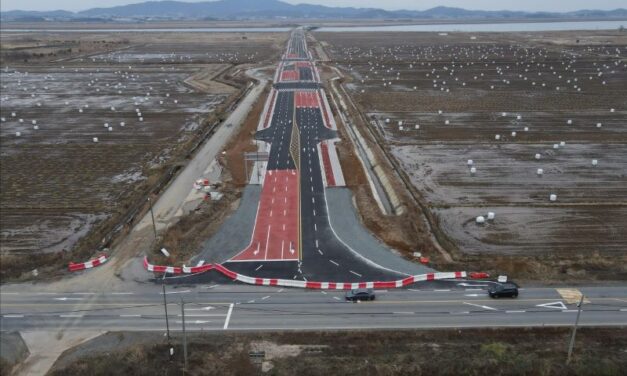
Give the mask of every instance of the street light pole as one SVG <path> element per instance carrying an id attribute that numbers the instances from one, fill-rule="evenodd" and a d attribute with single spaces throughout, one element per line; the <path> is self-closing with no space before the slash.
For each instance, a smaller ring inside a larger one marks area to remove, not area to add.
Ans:
<path id="1" fill-rule="evenodd" d="M 153 229 L 155 241 L 156 241 L 157 237 L 157 232 L 154 215 L 152 203 L 150 196 L 147 199 L 149 203 L 151 216 L 152 220 Z"/>
<path id="2" fill-rule="evenodd" d="M 570 341 L 568 350 L 568 354 L 566 363 L 567 365 L 570 363 L 573 350 L 578 325 L 583 304 L 584 299 L 584 295 L 582 293 L 581 296 L 578 306 L 578 311 L 574 325 Z"/>

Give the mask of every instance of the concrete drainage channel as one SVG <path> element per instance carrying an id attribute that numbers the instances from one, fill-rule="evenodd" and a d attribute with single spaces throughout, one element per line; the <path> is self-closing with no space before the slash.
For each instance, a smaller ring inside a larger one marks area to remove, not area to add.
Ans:
<path id="1" fill-rule="evenodd" d="M 359 132 L 347 118 L 344 113 L 347 109 L 335 85 L 337 77 L 331 80 L 333 94 L 331 98 L 337 110 L 341 120 L 354 146 L 358 156 L 363 166 L 370 184 L 373 195 L 383 213 L 387 215 L 399 215 L 403 213 L 404 209 L 398 197 L 391 187 L 388 178 L 383 172 L 374 155 Z"/>

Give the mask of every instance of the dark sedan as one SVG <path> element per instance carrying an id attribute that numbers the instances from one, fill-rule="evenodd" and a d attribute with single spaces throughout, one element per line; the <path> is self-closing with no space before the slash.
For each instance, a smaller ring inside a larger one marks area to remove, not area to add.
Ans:
<path id="1" fill-rule="evenodd" d="M 371 289 L 352 289 L 354 290 L 349 290 L 346 294 L 346 300 L 349 301 L 371 301 L 375 299 L 375 294 L 373 290 Z"/>
<path id="2" fill-rule="evenodd" d="M 514 298 L 518 297 L 518 285 L 509 281 L 508 283 L 500 283 L 492 285 L 488 290 L 488 293 L 491 298 L 509 297 Z"/>

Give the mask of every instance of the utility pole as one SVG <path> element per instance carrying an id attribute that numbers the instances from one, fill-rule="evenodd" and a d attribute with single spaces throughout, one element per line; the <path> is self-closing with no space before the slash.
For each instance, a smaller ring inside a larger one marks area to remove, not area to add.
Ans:
<path id="1" fill-rule="evenodd" d="M 182 322 L 183 338 L 183 342 L 184 364 L 184 371 L 187 371 L 188 366 L 187 347 L 187 339 L 186 334 L 185 319 L 184 304 L 185 304 L 181 296 L 181 310 Z"/>
<path id="2" fill-rule="evenodd" d="M 576 333 L 582 309 L 584 299 L 584 295 L 582 293 L 581 296 L 578 306 L 578 311 L 574 325 L 570 341 L 568 350 L 568 354 L 566 363 L 567 365 L 570 363 L 576 335 Z"/>
<path id="3" fill-rule="evenodd" d="M 154 215 L 152 203 L 150 196 L 147 199 L 149 203 L 152 222 L 154 234 L 155 242 L 157 239 L 157 232 Z"/>

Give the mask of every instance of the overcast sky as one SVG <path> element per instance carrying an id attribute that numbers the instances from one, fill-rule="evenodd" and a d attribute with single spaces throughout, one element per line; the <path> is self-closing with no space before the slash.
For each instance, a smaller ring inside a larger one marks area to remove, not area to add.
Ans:
<path id="1" fill-rule="evenodd" d="M 478 10 L 504 10 L 545 11 L 563 12 L 582 9 L 601 9 L 605 10 L 626 7 L 626 0 L 598 0 L 594 1 L 586 0 L 450 0 L 323 0 L 283 0 L 292 4 L 303 3 L 319 4 L 333 6 L 371 7 L 391 10 L 400 9 L 423 10 L 439 5 Z M 142 0 L 0 0 L 0 7 L 2 11 L 15 10 L 52 10 L 61 9 L 75 11 L 87 9 L 94 7 L 104 7 L 143 2 Z M 181 0 L 189 2 L 199 2 L 208 0 Z"/>

